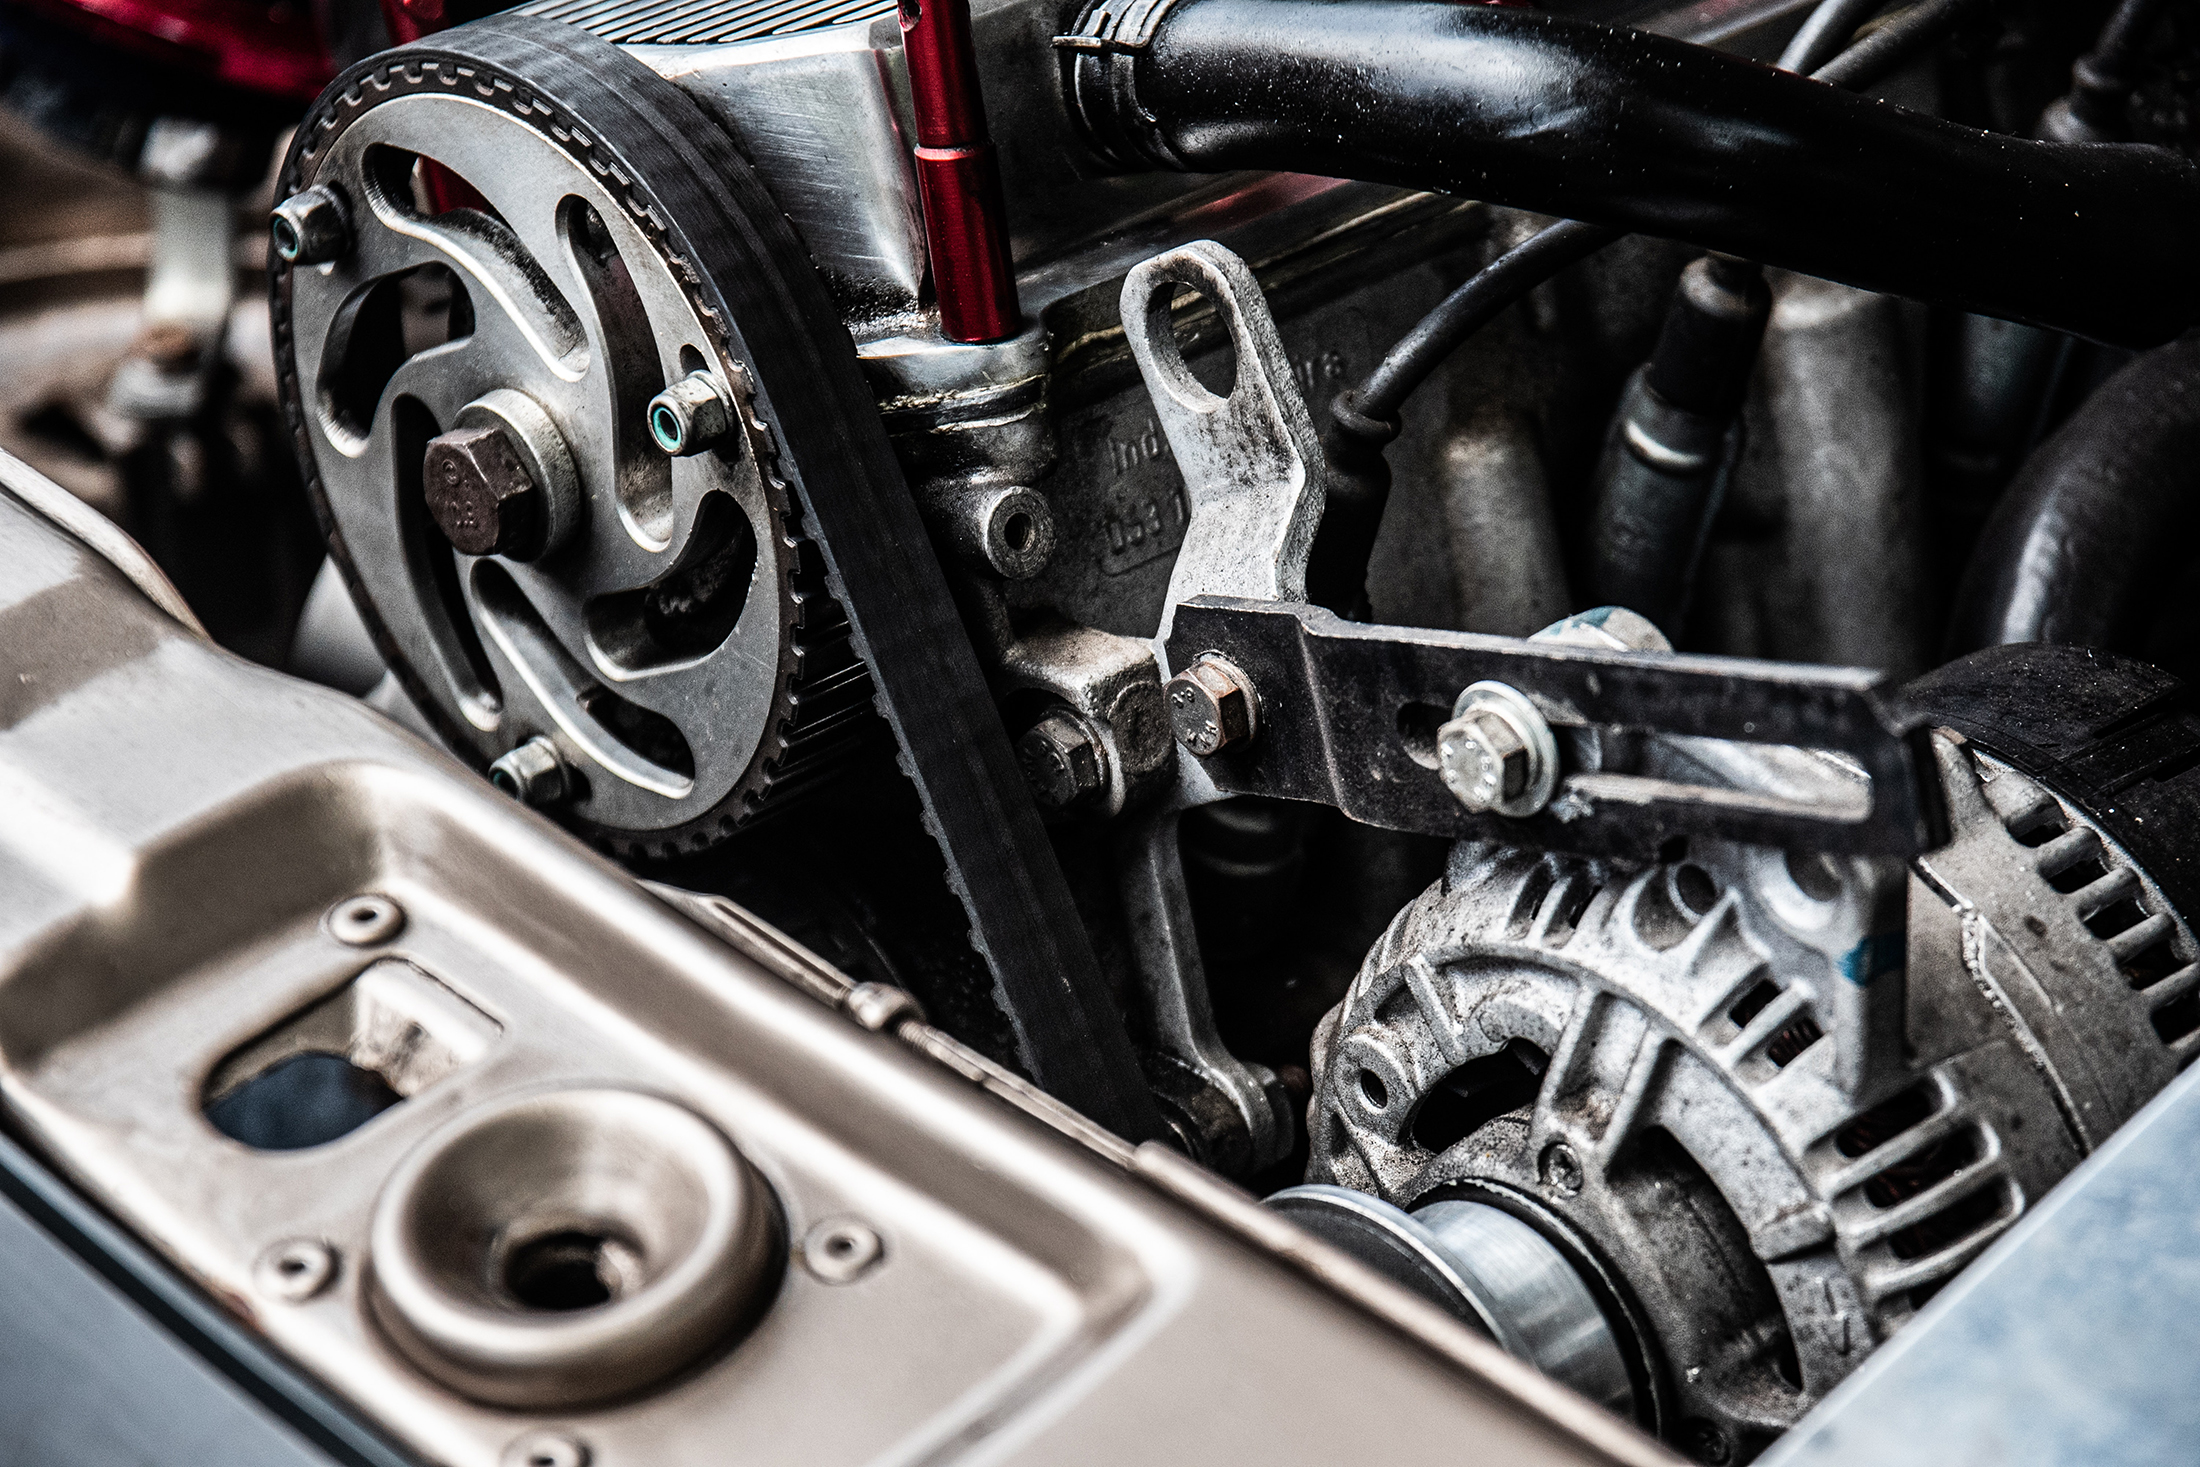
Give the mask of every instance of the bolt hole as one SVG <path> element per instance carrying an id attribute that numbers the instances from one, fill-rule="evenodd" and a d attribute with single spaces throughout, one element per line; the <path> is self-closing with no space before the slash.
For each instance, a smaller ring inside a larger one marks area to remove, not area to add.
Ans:
<path id="1" fill-rule="evenodd" d="M 1805 854 L 1789 851 L 1784 854 L 1786 869 L 1797 886 L 1814 901 L 1830 902 L 1840 894 L 1841 886 L 1839 875 L 1829 859 L 1822 854 Z"/>
<path id="2" fill-rule="evenodd" d="M 1689 864 L 1680 866 L 1674 876 L 1675 893 L 1690 915 L 1699 920 L 1710 912 L 1719 896 L 1717 884 L 1710 875 L 1697 866 Z"/>
<path id="3" fill-rule="evenodd" d="M 521 797 L 523 792 L 516 776 L 508 769 L 492 767 L 488 776 L 492 786 L 508 796 L 516 799 Z"/>
<path id="4" fill-rule="evenodd" d="M 1389 1098 L 1387 1087 L 1379 1075 L 1369 1069 L 1361 1069 L 1358 1078 L 1358 1084 L 1362 1095 L 1368 1105 L 1377 1110 L 1387 1108 Z"/>
<path id="5" fill-rule="evenodd" d="M 506 1261 L 503 1280 L 511 1296 L 527 1308 L 547 1312 L 573 1312 L 609 1303 L 622 1292 L 634 1260 L 633 1250 L 618 1240 L 573 1229 L 546 1234 L 513 1248 Z"/>
<path id="6" fill-rule="evenodd" d="M 301 251 L 301 240 L 294 226 L 288 219 L 278 216 L 272 222 L 273 245 L 277 255 L 287 262 L 295 262 Z"/>
<path id="7" fill-rule="evenodd" d="M 308 1268 L 307 1262 L 301 1258 L 293 1255 L 282 1258 L 278 1265 L 279 1271 L 286 1276 L 295 1277 L 306 1272 Z"/>
<path id="8" fill-rule="evenodd" d="M 1034 532 L 1033 519 L 1028 513 L 1018 512 L 1010 515 L 1003 524 L 1003 537 L 1011 550 L 1022 551 L 1031 543 Z"/>
<path id="9" fill-rule="evenodd" d="M 845 1257 L 856 1251 L 855 1241 L 846 1234 L 836 1235 L 828 1241 L 827 1251 L 836 1256 Z"/>

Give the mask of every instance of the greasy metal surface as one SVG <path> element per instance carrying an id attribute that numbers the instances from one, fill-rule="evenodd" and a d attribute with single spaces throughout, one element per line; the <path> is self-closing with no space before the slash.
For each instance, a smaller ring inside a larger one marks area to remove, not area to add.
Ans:
<path id="1" fill-rule="evenodd" d="M 1553 1464 L 1667 1459 L 1471 1341 L 1434 1355 L 1381 1321 L 1414 1313 L 1373 1284 L 1366 1315 L 1306 1278 L 1353 1275 L 1286 1228 L 1279 1239 L 1167 1158 L 1132 1159 L 1160 1196 L 1056 1133 L 974 1095 L 967 1081 L 815 1003 L 799 960 L 771 972 L 680 918 L 605 863 L 351 701 L 247 666 L 189 639 L 82 549 L 24 513 L 0 506 L 0 612 L 14 677 L 0 756 L 14 817 L 0 829 L 0 1105 L 49 1158 L 254 1329 L 420 1450 L 451 1464 L 496 1463 L 513 1440 L 550 1425 L 606 1464 L 711 1456 L 731 1437 L 755 1461 L 872 1460 L 880 1454 L 1056 1463 L 1189 1453 L 1210 1461 L 1330 1460 L 1357 1451 L 1420 1459 L 1470 1439 L 1495 1460 Z M 361 1296 L 372 1198 L 401 1159 L 440 1123 L 495 1100 L 560 1084 L 631 1086 L 679 1102 L 720 1127 L 770 1180 L 795 1237 L 824 1217 L 861 1220 L 884 1238 L 884 1260 L 847 1284 L 789 1272 L 761 1322 L 737 1347 L 654 1394 L 550 1419 L 474 1407 L 424 1382 L 366 1321 Z M 332 1144 L 285 1153 L 255 1152 L 212 1132 L 197 1111 L 204 1079 L 219 1058 L 383 955 L 400 955 L 498 1023 L 502 1032 L 479 1056 Z M 334 1283 L 301 1304 L 264 1293 L 254 1265 L 271 1244 L 303 1235 L 325 1240 L 340 1260 Z M 363 889 L 388 894 L 408 915 L 403 929 L 372 951 L 334 941 L 320 923 L 331 904 Z M 1265 1403 L 1257 1412 L 1213 1410 L 1217 1361 Z M 1325 1408 L 1339 1389 L 1385 1405 L 1370 1419 Z M 91 768 L 108 775 L 96 805 L 75 798 Z M 1290 1267 L 1245 1240 L 1270 1237 Z M 1490 1361 L 1479 1380 L 1457 1361 Z"/>
<path id="2" fill-rule="evenodd" d="M 1329 802 L 1365 824 L 1437 834 L 1534 843 L 1554 849 L 1648 854 L 1673 835 L 1697 833 L 1847 853 L 1911 854 L 1937 844 L 1942 829 L 1936 775 L 1921 731 L 1890 702 L 1882 678 L 1871 672 L 1601 649 L 1462 633 L 1359 625 L 1315 607 L 1213 598 L 1178 608 L 1169 647 L 1177 660 L 1215 649 L 1245 670 L 1260 693 L 1265 725 L 1259 739 L 1201 762 L 1216 789 Z M 1814 793 L 1723 791 L 1651 772 L 1621 772 L 1575 769 L 1563 775 L 1551 809 L 1526 819 L 1469 812 L 1442 786 L 1431 736 L 1462 688 L 1485 679 L 1509 684 L 1535 700 L 1554 727 L 1655 729 L 1669 734 L 1819 750 L 1854 761 L 1849 778 L 1833 777 Z"/>
<path id="3" fill-rule="evenodd" d="M 2133 1119 L 1761 1461 L 1767 1467 L 1869 1462 L 1892 1467 L 1937 1467 L 1950 1462 L 1991 1462 L 2003 1467 L 2168 1467 L 2189 1462 L 2200 1431 L 2200 1396 L 2193 1389 L 2190 1362 L 2200 1350 L 2200 1229 L 2196 1229 L 2193 1156 L 2200 1147 L 2200 1074 L 2188 1072 Z"/>

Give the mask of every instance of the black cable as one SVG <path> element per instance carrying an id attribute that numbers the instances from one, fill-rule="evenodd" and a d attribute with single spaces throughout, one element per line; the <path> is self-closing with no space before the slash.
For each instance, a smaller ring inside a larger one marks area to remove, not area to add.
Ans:
<path id="1" fill-rule="evenodd" d="M 1861 24 L 1884 6 L 1886 0 L 1822 0 L 1796 34 L 1775 64 L 1779 69 L 1809 74 L 1839 54 Z"/>
<path id="2" fill-rule="evenodd" d="M 2002 0 L 1922 0 L 1895 15 L 1889 22 L 1810 74 L 1813 79 L 1851 90 L 1862 90 L 1879 82 L 1946 37 L 1963 22 L 1996 6 Z"/>
<path id="3" fill-rule="evenodd" d="M 1621 236 L 1616 229 L 1571 220 L 1548 226 L 1497 258 L 1453 291 L 1406 334 L 1358 387 L 1339 394 L 1339 409 L 1380 420 L 1394 419 L 1404 400 L 1466 339 L 1542 282 Z"/>

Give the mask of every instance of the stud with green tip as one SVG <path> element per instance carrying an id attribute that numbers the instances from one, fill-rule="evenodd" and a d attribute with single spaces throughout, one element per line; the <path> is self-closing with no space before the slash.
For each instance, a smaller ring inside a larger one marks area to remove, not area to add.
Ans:
<path id="1" fill-rule="evenodd" d="M 289 265 L 313 265 L 329 263 L 342 258 L 351 249 L 352 237 L 349 212 L 341 195 L 328 186 L 316 185 L 288 198 L 274 208 L 271 220 L 271 244 L 276 255 Z"/>
<path id="2" fill-rule="evenodd" d="M 729 433 L 734 423 L 729 393 L 718 373 L 700 368 L 658 394 L 648 405 L 647 418 L 651 438 L 670 456 L 688 456 L 704 452 Z"/>

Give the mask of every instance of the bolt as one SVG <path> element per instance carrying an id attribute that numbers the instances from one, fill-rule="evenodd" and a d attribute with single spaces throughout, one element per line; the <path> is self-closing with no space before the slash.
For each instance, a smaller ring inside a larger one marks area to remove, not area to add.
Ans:
<path id="1" fill-rule="evenodd" d="M 1178 742 L 1193 755 L 1204 758 L 1243 744 L 1256 734 L 1258 705 L 1255 689 L 1242 671 L 1218 654 L 1210 652 L 1202 655 L 1167 683 L 1166 695 L 1173 732 Z"/>
<path id="2" fill-rule="evenodd" d="M 260 1256 L 254 1267 L 254 1282 L 266 1292 L 290 1303 L 302 1303 L 322 1292 L 336 1275 L 337 1264 L 333 1250 L 323 1243 L 308 1239 L 293 1239 L 276 1245 Z"/>
<path id="3" fill-rule="evenodd" d="M 820 1222 L 805 1235 L 801 1245 L 802 1261 L 811 1273 L 827 1284 L 848 1284 L 871 1268 L 883 1255 L 883 1241 L 874 1229 L 856 1219 L 840 1218 Z"/>
<path id="4" fill-rule="evenodd" d="M 1017 755 L 1036 802 L 1044 813 L 1061 813 L 1073 809 L 1098 793 L 1106 783 L 1099 740 L 1086 721 L 1073 712 L 1065 709 L 1049 712 L 1017 741 Z"/>
<path id="5" fill-rule="evenodd" d="M 283 201 L 274 209 L 271 220 L 271 244 L 277 256 L 287 264 L 308 265 L 330 263 L 349 253 L 352 241 L 349 212 L 340 194 L 326 185 L 316 185 Z"/>
<path id="6" fill-rule="evenodd" d="M 1548 803 L 1556 780 L 1557 746 L 1541 713 L 1520 692 L 1498 682 L 1475 683 L 1460 696 L 1452 719 L 1439 728 L 1437 738 L 1438 766 L 1443 782 L 1466 809 L 1518 817 L 1535 813 Z"/>
<path id="7" fill-rule="evenodd" d="M 489 780 L 497 789 L 529 806 L 544 807 L 562 802 L 570 792 L 566 766 L 553 741 L 546 736 L 536 735 L 491 763 L 488 772 Z"/>
<path id="8" fill-rule="evenodd" d="M 508 435 L 499 427 L 486 426 L 456 429 L 431 439 L 424 458 L 424 492 L 430 515 L 451 545 L 462 553 L 476 556 L 501 555 L 514 560 L 529 560 L 542 551 L 547 533 L 546 497 Z"/>
<path id="9" fill-rule="evenodd" d="M 662 450 L 673 457 L 699 454 L 728 433 L 734 424 L 730 396 L 722 379 L 713 371 L 698 368 L 654 397 L 648 405 L 647 420 L 651 436 Z"/>
<path id="10" fill-rule="evenodd" d="M 363 947 L 379 945 L 397 934 L 404 926 L 405 914 L 395 901 L 377 894 L 367 894 L 346 899 L 332 908 L 325 919 L 328 930 L 339 941 L 349 945 Z"/>
<path id="11" fill-rule="evenodd" d="M 1584 1174 L 1581 1162 L 1571 1147 L 1562 1142 L 1555 1142 L 1546 1148 L 1541 1159 L 1541 1169 L 1543 1180 L 1556 1191 L 1569 1196 L 1578 1194 L 1583 1186 Z"/>
<path id="12" fill-rule="evenodd" d="M 1486 811 L 1517 799 L 1526 787 L 1531 762 L 1528 746 L 1512 725 L 1493 712 L 1482 711 L 1444 725 L 1439 732 L 1439 757 L 1443 780 L 1469 810 Z"/>

